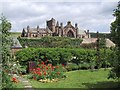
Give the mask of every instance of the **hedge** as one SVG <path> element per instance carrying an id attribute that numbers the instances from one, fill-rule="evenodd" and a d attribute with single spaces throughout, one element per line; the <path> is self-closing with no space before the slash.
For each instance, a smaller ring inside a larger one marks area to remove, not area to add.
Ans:
<path id="1" fill-rule="evenodd" d="M 17 52 L 16 55 L 16 59 L 19 60 L 20 64 L 22 65 L 26 65 L 28 61 L 35 61 L 40 60 L 44 61 L 48 60 L 48 62 L 54 64 L 52 65 L 63 64 L 68 65 L 66 64 L 70 62 L 74 63 L 80 67 L 83 68 L 83 66 L 87 65 L 87 67 L 87 68 L 91 68 L 92 66 L 96 67 L 98 63 L 99 64 L 102 66 L 100 67 L 111 66 L 113 57 L 114 57 L 114 51 L 112 51 L 109 49 L 103 50 L 102 48 L 100 51 L 100 60 L 97 60 L 96 57 L 97 53 L 96 55 L 96 50 L 90 49 L 84 49 L 78 48 L 80 49 L 76 48 L 72 49 L 73 48 L 27 48 Z M 88 65 L 86 64 L 90 64 Z"/>
<path id="2" fill-rule="evenodd" d="M 49 35 L 49 37 L 35 38 L 29 38 L 25 37 L 25 38 L 18 37 L 18 39 L 23 47 L 26 45 L 29 47 L 36 47 L 34 48 L 38 47 L 40 48 L 43 47 L 63 47 L 61 48 L 66 47 L 80 47 L 80 45 L 82 41 L 82 39 L 74 39 L 67 37 L 56 37 L 58 36 L 54 37 L 50 37 Z"/>

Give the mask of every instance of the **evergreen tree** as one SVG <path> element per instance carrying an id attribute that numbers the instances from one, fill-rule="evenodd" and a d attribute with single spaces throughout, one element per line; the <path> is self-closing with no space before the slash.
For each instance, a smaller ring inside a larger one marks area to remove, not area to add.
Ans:
<path id="1" fill-rule="evenodd" d="M 2 39 L 1 42 L 2 43 L 1 46 L 1 51 L 0 49 L 1 52 L 2 60 L 1 64 L 2 63 L 1 67 L 2 69 L 1 68 L 2 80 L 2 85 L 1 83 L 2 87 L 3 88 L 9 88 L 13 85 L 12 84 L 10 80 L 10 77 L 7 72 L 8 70 L 9 72 L 9 64 L 8 66 L 10 59 L 10 55 L 11 57 L 10 52 L 10 36 L 9 38 L 10 32 L 9 32 L 11 28 L 11 24 L 2 14 L 2 17 L 0 19 L 0 32 L 1 36 L 0 39 Z"/>
<path id="2" fill-rule="evenodd" d="M 114 59 L 113 60 L 114 64 L 112 70 L 111 70 L 109 78 L 111 78 L 119 80 L 120 78 L 120 0 L 118 3 L 117 9 L 114 10 L 114 12 L 113 16 L 115 17 L 115 21 L 111 23 L 111 39 L 113 40 L 116 45 L 116 47 L 115 51 L 116 55 Z"/>

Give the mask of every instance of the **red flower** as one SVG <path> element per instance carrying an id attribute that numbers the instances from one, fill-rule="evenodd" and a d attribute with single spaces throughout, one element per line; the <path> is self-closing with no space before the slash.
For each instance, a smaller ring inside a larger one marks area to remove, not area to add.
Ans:
<path id="1" fill-rule="evenodd" d="M 42 66 L 42 68 L 45 68 L 45 66 Z"/>
<path id="2" fill-rule="evenodd" d="M 52 66 L 52 64 L 48 64 L 48 66 Z"/>
<path id="3" fill-rule="evenodd" d="M 37 72 L 37 74 L 41 76 L 41 72 Z"/>
<path id="4" fill-rule="evenodd" d="M 14 77 L 12 79 L 12 81 L 16 82 L 14 81 L 18 80 Z"/>
<path id="5" fill-rule="evenodd" d="M 44 75 L 46 75 L 46 72 L 44 72 Z"/>
<path id="6" fill-rule="evenodd" d="M 56 68 L 59 68 L 59 66 L 56 66 Z"/>
<path id="7" fill-rule="evenodd" d="M 62 64 L 63 67 L 66 65 Z"/>
<path id="8" fill-rule="evenodd" d="M 48 67 L 46 67 L 46 70 L 48 70 Z"/>
<path id="9" fill-rule="evenodd" d="M 41 63 L 44 65 L 44 64 L 43 60 Z"/>
<path id="10" fill-rule="evenodd" d="M 37 68 L 38 71 L 40 71 L 40 68 Z"/>

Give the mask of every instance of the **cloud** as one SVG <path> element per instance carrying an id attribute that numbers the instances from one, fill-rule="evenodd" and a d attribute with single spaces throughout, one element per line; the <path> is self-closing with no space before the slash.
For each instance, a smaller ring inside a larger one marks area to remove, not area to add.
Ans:
<path id="1" fill-rule="evenodd" d="M 17 0 L 19 1 L 11 2 L 7 2 L 7 1 L 2 3 L 3 7 L 3 12 L 6 17 L 12 22 L 12 31 L 16 31 L 21 32 L 22 30 L 22 28 L 27 27 L 25 26 L 30 25 L 30 27 L 35 27 L 38 25 L 41 27 L 45 27 L 46 25 L 46 20 L 48 20 L 52 18 L 52 17 L 59 21 L 59 22 L 63 22 L 64 25 L 66 25 L 67 21 L 71 21 L 73 25 L 76 23 L 78 23 L 79 27 L 85 29 L 89 29 L 89 30 L 94 32 L 98 31 L 103 32 L 109 32 L 110 30 L 110 24 L 114 17 L 112 15 L 113 11 L 116 7 L 117 6 L 117 2 L 103 2 L 99 0 L 99 2 L 35 2 L 25 1 Z"/>

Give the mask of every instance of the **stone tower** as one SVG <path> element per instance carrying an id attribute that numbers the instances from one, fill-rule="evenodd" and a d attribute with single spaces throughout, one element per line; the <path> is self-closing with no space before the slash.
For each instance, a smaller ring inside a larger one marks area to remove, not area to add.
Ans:
<path id="1" fill-rule="evenodd" d="M 47 21 L 47 26 L 54 34 L 55 32 L 55 19 L 53 17 L 51 20 Z"/>
<path id="2" fill-rule="evenodd" d="M 75 26 L 76 32 L 76 39 L 78 36 L 77 37 L 78 34 L 78 24 L 76 22 Z"/>
<path id="3" fill-rule="evenodd" d="M 27 37 L 30 37 L 30 26 L 28 24 L 27 29 Z"/>

